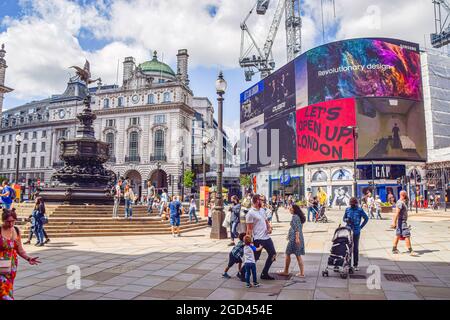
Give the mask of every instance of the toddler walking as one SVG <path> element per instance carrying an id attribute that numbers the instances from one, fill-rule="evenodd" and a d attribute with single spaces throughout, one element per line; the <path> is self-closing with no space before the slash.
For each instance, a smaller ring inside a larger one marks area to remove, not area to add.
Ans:
<path id="1" fill-rule="evenodd" d="M 252 239 L 248 234 L 244 239 L 245 244 L 244 249 L 244 266 L 246 283 L 246 287 L 249 288 L 251 287 L 250 282 L 250 273 L 252 273 L 253 279 L 253 286 L 258 287 L 261 285 L 257 282 L 256 265 L 255 255 L 254 253 L 258 251 L 262 251 L 263 247 L 260 245 L 257 249 L 252 243 Z"/>

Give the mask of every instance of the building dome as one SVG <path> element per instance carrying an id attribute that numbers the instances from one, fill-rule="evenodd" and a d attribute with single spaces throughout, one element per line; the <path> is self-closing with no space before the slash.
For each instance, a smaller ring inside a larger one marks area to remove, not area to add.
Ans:
<path id="1" fill-rule="evenodd" d="M 157 54 L 156 50 L 154 53 L 153 59 L 150 61 L 145 62 L 139 65 L 140 68 L 144 74 L 156 76 L 161 76 L 161 75 L 166 77 L 175 78 L 176 76 L 175 72 L 171 69 L 171 67 L 166 64 L 162 62 L 158 61 Z"/>

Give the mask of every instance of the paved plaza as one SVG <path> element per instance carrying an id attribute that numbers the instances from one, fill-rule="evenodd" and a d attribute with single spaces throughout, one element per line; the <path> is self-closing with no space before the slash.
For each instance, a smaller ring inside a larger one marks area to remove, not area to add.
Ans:
<path id="1" fill-rule="evenodd" d="M 413 249 L 418 253 L 417 257 L 408 256 L 403 242 L 399 244 L 400 255 L 391 255 L 394 231 L 390 229 L 391 216 L 382 221 L 371 220 L 361 234 L 359 278 L 342 279 L 332 273 L 328 279 L 321 276 L 327 261 L 334 231 L 341 220 L 342 212 L 328 212 L 331 223 L 325 224 L 306 223 L 304 230 L 306 244 L 306 279 L 294 278 L 270 281 L 261 280 L 261 287 L 248 289 L 236 277 L 226 280 L 221 277 L 231 248 L 227 246 L 230 241 L 209 239 L 209 228 L 184 234 L 180 239 L 168 236 L 107 237 L 54 239 L 44 248 L 25 246 L 29 254 L 40 257 L 42 265 L 32 267 L 21 259 L 15 285 L 15 296 L 16 300 L 31 299 L 55 300 L 60 299 L 93 300 L 134 299 L 138 300 L 157 299 L 223 299 L 246 300 L 329 299 L 383 300 L 388 299 L 450 299 L 450 213 L 410 213 Z M 274 223 L 273 237 L 278 254 L 277 260 L 271 268 L 271 273 L 283 268 L 287 234 L 289 227 L 290 215 L 283 210 L 280 223 Z M 381 288 L 370 290 L 366 283 L 366 270 L 372 264 L 381 269 Z M 72 266 L 79 267 L 81 271 L 81 289 L 70 290 L 67 286 L 68 270 Z M 385 274 L 405 274 L 415 276 L 414 282 L 387 281 Z M 264 251 L 258 266 L 258 275 L 267 256 Z M 295 274 L 298 269 L 296 265 L 290 273 Z M 229 274 L 236 275 L 236 269 L 231 269 Z"/>

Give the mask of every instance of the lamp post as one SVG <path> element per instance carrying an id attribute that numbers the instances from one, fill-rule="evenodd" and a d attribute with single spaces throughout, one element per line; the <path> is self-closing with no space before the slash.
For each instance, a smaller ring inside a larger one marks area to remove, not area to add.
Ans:
<path id="1" fill-rule="evenodd" d="M 215 208 L 212 219 L 212 224 L 211 239 L 227 239 L 227 231 L 222 225 L 224 218 L 223 206 L 222 189 L 223 157 L 223 103 L 224 99 L 223 96 L 227 88 L 227 83 L 223 77 L 223 73 L 221 71 L 216 82 L 216 90 L 218 97 L 218 147 L 217 145 L 218 150 L 217 159 L 218 163 L 217 170 L 217 195 L 216 199 Z"/>
<path id="2" fill-rule="evenodd" d="M 157 176 L 156 189 L 157 195 L 158 193 L 158 186 L 160 186 L 160 174 L 161 162 L 158 161 L 156 165 L 157 167 Z"/>
<path id="3" fill-rule="evenodd" d="M 354 197 L 356 197 L 356 199 L 358 195 L 357 194 L 357 166 L 356 162 L 357 154 L 357 147 L 358 131 L 358 127 L 354 126 L 348 126 L 347 128 L 352 130 L 353 134 L 354 142 L 353 156 L 354 168 L 353 182 L 354 186 Z"/>
<path id="4" fill-rule="evenodd" d="M 180 180 L 181 188 L 181 200 L 183 203 L 184 199 L 184 180 L 185 166 L 184 161 L 182 158 L 180 165 L 181 164 L 182 168 L 181 179 L 180 178 L 181 182 Z"/>
<path id="5" fill-rule="evenodd" d="M 285 192 L 285 172 L 288 166 L 288 162 L 286 158 L 285 160 L 284 154 L 280 162 L 280 167 L 282 170 L 282 176 L 280 180 L 280 184 L 282 189 L 282 200 L 284 204 Z"/>
<path id="6" fill-rule="evenodd" d="M 202 138 L 203 150 L 202 158 L 203 166 L 203 186 L 206 187 L 206 150 L 208 144 L 212 142 L 213 141 L 205 136 Z"/>
<path id="7" fill-rule="evenodd" d="M 19 171 L 20 153 L 20 147 L 23 140 L 23 138 L 20 131 L 16 134 L 16 136 L 15 137 L 17 149 L 17 153 L 16 168 L 16 184 L 19 185 Z"/>

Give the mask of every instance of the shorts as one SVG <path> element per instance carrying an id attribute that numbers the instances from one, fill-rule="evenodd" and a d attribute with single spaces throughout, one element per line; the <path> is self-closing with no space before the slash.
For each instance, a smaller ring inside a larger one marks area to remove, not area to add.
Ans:
<path id="1" fill-rule="evenodd" d="M 399 222 L 397 227 L 396 230 L 396 236 L 398 236 L 402 238 L 407 238 L 411 236 L 410 230 L 408 226 L 406 221 L 401 221 L 403 222 Z"/>
<path id="2" fill-rule="evenodd" d="M 171 216 L 170 219 L 170 225 L 173 226 L 178 226 L 176 227 L 180 226 L 180 220 L 181 220 L 179 216 Z"/>
<path id="3" fill-rule="evenodd" d="M 231 253 L 230 252 L 229 257 L 228 268 L 230 268 L 234 265 L 239 263 L 243 263 L 242 262 L 241 258 L 237 258 Z"/>

